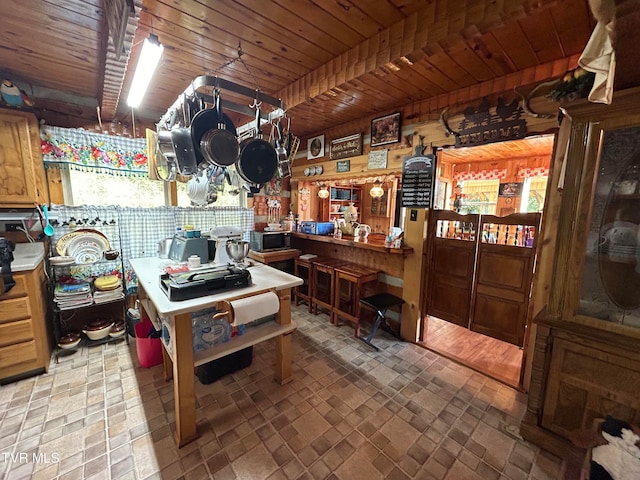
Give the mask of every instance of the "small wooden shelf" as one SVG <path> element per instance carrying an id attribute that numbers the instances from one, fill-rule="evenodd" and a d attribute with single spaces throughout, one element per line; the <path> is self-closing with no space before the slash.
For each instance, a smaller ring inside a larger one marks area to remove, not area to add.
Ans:
<path id="1" fill-rule="evenodd" d="M 243 349 L 288 333 L 294 332 L 297 328 L 296 323 L 292 321 L 290 324 L 281 325 L 274 321 L 272 321 L 253 327 L 247 327 L 243 335 L 239 336 L 233 337 L 228 342 L 214 346 L 204 351 L 199 351 L 194 354 L 194 366 L 198 366 L 220 358 Z"/>

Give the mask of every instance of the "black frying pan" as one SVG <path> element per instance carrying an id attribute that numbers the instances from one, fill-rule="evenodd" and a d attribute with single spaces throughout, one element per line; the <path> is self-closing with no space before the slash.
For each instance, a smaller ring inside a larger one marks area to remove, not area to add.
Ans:
<path id="1" fill-rule="evenodd" d="M 225 122 L 225 116 L 222 112 L 220 95 L 217 90 L 215 95 L 216 113 L 218 122 L 216 128 L 210 129 L 202 135 L 200 142 L 200 150 L 207 162 L 220 167 L 227 167 L 232 165 L 238 160 L 239 152 L 239 147 L 235 129 L 231 130 L 227 130 Z"/>
<path id="2" fill-rule="evenodd" d="M 256 107 L 256 137 L 245 139 L 240 145 L 240 156 L 236 164 L 236 168 L 241 177 L 250 184 L 259 185 L 263 184 L 271 180 L 276 172 L 278 163 L 277 153 L 274 147 L 267 141 L 261 138 L 260 127 L 260 110 Z"/>
<path id="3" fill-rule="evenodd" d="M 205 133 L 213 129 L 218 129 L 219 120 L 216 109 L 202 109 L 193 117 L 191 124 L 191 135 L 199 166 L 208 162 L 201 149 L 201 142 Z M 226 114 L 222 114 L 222 121 L 227 132 L 230 132 L 237 137 L 235 126 L 231 120 Z M 220 166 L 229 166 L 227 165 L 217 165 Z"/>

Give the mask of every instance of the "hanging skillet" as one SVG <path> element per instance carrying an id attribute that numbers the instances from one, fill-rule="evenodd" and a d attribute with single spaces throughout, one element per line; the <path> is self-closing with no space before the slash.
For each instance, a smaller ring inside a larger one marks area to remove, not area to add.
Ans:
<path id="1" fill-rule="evenodd" d="M 239 148 L 235 128 L 231 131 L 226 128 L 228 117 L 222 113 L 220 93 L 217 89 L 215 95 L 217 126 L 205 132 L 200 141 L 200 149 L 206 161 L 217 166 L 226 167 L 233 165 L 238 160 L 239 152 Z"/>
<path id="2" fill-rule="evenodd" d="M 216 92 L 215 100 L 217 108 L 200 110 L 194 117 L 191 124 L 191 134 L 199 166 L 202 167 L 211 164 L 218 166 L 229 166 L 236 162 L 239 154 L 239 149 L 235 126 L 229 117 L 221 112 L 220 97 Z"/>
<path id="3" fill-rule="evenodd" d="M 236 165 L 237 170 L 240 176 L 247 182 L 253 185 L 254 189 L 258 186 L 271 180 L 276 172 L 278 161 L 276 152 L 273 146 L 267 141 L 261 138 L 260 121 L 260 111 L 259 106 L 256 106 L 256 137 L 243 140 L 240 146 L 240 156 Z"/>
<path id="4" fill-rule="evenodd" d="M 197 162 L 193 144 L 191 138 L 190 128 L 187 127 L 188 119 L 187 105 L 186 104 L 187 100 L 185 96 L 182 103 L 183 111 L 182 125 L 173 126 L 171 130 L 171 139 L 173 144 L 179 172 L 182 175 L 191 175 L 197 172 Z"/>

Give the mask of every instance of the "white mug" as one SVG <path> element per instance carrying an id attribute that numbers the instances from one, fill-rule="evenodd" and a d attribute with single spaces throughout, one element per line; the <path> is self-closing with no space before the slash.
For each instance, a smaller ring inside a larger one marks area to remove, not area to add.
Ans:
<path id="1" fill-rule="evenodd" d="M 188 264 L 189 268 L 197 268 L 201 266 L 201 260 L 199 256 L 197 255 L 193 255 L 188 258 Z"/>

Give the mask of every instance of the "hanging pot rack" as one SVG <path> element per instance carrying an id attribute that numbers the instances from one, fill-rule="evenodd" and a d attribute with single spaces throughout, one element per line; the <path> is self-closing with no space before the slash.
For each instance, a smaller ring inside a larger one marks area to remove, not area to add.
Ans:
<path id="1" fill-rule="evenodd" d="M 260 91 L 249 88 L 216 76 L 203 75 L 196 77 L 178 97 L 174 103 L 167 110 L 158 123 L 158 128 L 169 129 L 178 112 L 182 111 L 184 102 L 193 98 L 211 105 L 215 104 L 215 99 L 213 95 L 197 91 L 207 86 L 212 93 L 214 89 L 229 91 L 247 97 L 254 104 L 239 104 L 222 98 L 221 105 L 223 109 L 243 114 L 250 117 L 255 116 L 254 106 L 258 104 L 273 106 L 274 110 L 264 119 L 268 122 L 284 117 L 286 112 L 285 106 L 283 101 Z"/>

